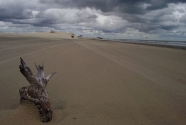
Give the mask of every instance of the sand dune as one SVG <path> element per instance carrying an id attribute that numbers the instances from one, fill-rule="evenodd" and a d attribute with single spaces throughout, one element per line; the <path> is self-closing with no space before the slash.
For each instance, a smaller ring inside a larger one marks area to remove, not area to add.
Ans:
<path id="1" fill-rule="evenodd" d="M 186 124 L 186 108 L 186 71 L 186 50 L 158 47 L 105 41 L 82 39 L 64 39 L 57 37 L 33 37 L 32 35 L 21 37 L 17 35 L 7 36 L 0 35 L 0 112 L 0 125 L 18 125 L 25 124 L 36 125 L 45 124 L 39 121 L 39 117 L 35 107 L 29 103 L 19 103 L 19 96 L 18 89 L 29 84 L 19 71 L 19 57 L 21 56 L 32 70 L 36 73 L 34 63 L 41 64 L 43 61 L 45 68 L 45 75 L 57 70 L 57 74 L 51 78 L 47 87 L 50 101 L 53 104 L 51 108 L 54 112 L 52 122 L 46 124 L 59 124 L 66 125 L 73 124 L 80 125 L 84 124 L 107 125 L 139 125 L 137 124 L 152 125 L 182 125 Z"/>
<path id="2" fill-rule="evenodd" d="M 40 33 L 36 32 L 38 33 L 35 32 L 31 33 L 23 34 L 26 36 L 36 37 L 47 38 L 61 38 L 68 39 L 72 39 L 71 34 L 72 36 L 72 33 L 58 32 L 53 33 L 47 32 L 38 32 Z M 76 35 L 75 38 L 77 38 Z"/>
<path id="3" fill-rule="evenodd" d="M 0 33 L 0 36 L 16 37 L 32 37 L 47 38 L 59 38 L 68 39 L 72 39 L 71 35 L 72 37 L 72 33 L 58 32 L 53 33 L 47 32 L 31 32 L 29 33 L 20 34 L 6 33 Z M 73 39 L 76 39 L 77 37 L 76 35 Z"/>

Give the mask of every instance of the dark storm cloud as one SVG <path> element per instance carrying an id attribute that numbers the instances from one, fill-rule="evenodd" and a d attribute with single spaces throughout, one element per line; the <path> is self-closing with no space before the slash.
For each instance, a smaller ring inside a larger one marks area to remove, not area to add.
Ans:
<path id="1" fill-rule="evenodd" d="M 143 11 L 140 6 L 143 2 L 144 3 L 148 2 L 148 0 L 140 0 L 142 1 L 136 0 L 40 0 L 41 3 L 48 4 L 48 3 L 53 5 L 57 5 L 63 7 L 72 7 L 81 8 L 88 7 L 92 8 L 99 9 L 104 12 L 111 12 L 113 11 L 122 12 L 134 14 L 139 13 L 143 13 Z"/>
<path id="2" fill-rule="evenodd" d="M 130 22 L 133 22 L 146 23 L 146 20 L 142 18 L 141 18 L 137 15 L 142 15 L 151 11 L 154 10 L 162 9 L 168 6 L 169 3 L 186 3 L 186 1 L 184 0 L 143 0 L 40 0 L 41 3 L 55 5 L 62 8 L 68 7 L 79 8 L 83 8 L 88 7 L 98 9 L 102 11 L 103 12 L 107 13 L 111 12 L 117 15 Z M 162 13 L 161 13 L 162 15 L 164 14 Z M 161 16 L 160 14 L 159 16 Z"/>
<path id="3" fill-rule="evenodd" d="M 31 11 L 27 10 L 25 10 L 25 8 L 21 5 L 7 5 L 5 6 L 1 6 L 0 11 L 0 20 L 16 19 L 26 19 L 31 17 L 32 15 Z"/>
<path id="4" fill-rule="evenodd" d="M 149 3 L 152 5 L 148 7 L 147 6 L 147 10 L 154 10 L 161 9 L 167 7 L 169 3 L 177 3 L 175 4 L 180 3 L 185 3 L 186 1 L 184 0 L 151 0 Z"/>
<path id="5" fill-rule="evenodd" d="M 130 22 L 143 22 L 145 21 L 135 15 L 144 14 L 152 10 L 155 10 L 165 8 L 170 3 L 183 3 L 186 1 L 184 0 L 163 0 L 159 1 L 155 0 L 38 0 L 41 2 L 37 4 L 43 4 L 46 6 L 46 10 L 48 8 L 70 8 L 68 7 L 75 8 L 82 8 L 80 9 L 87 7 L 92 8 L 99 9 L 103 12 L 112 12 L 116 15 L 120 16 L 124 19 L 128 20 Z M 19 4 L 21 3 L 16 4 L 16 2 L 12 2 L 14 3 L 5 4 L 0 5 L 0 20 L 11 19 L 27 19 L 32 17 L 33 16 L 31 11 L 25 9 L 30 6 L 27 5 L 26 7 L 23 5 L 27 3 L 25 3 Z M 37 9 L 40 11 L 42 10 Z"/>
<path id="6" fill-rule="evenodd" d="M 126 33 L 129 27 L 135 31 L 146 33 L 158 33 L 163 30 L 163 33 L 175 30 L 177 31 L 173 31 L 181 34 L 184 30 L 182 32 L 182 28 L 186 28 L 186 7 L 179 8 L 182 4 L 186 5 L 186 0 L 34 0 L 30 1 L 20 0 L 0 0 L 0 28 L 6 25 L 8 27 L 11 23 L 17 25 L 12 25 L 18 27 L 19 23 L 21 25 L 30 26 L 29 31 L 30 31 L 32 27 L 45 27 L 65 30 L 65 27 L 67 30 L 69 26 L 74 26 L 78 30 L 83 28 L 81 27 L 89 28 L 105 33 Z M 61 26 L 58 25 L 65 25 Z M 70 28 L 73 29 L 73 27 Z"/>
<path id="7" fill-rule="evenodd" d="M 99 9 L 103 11 L 104 12 L 109 12 L 116 11 L 122 13 L 137 14 L 141 14 L 146 12 L 149 10 L 153 10 L 165 8 L 170 3 L 185 3 L 186 1 L 184 0 L 40 0 L 40 3 L 49 4 L 54 5 L 55 4 L 62 7 L 73 7 L 82 8 L 87 7 Z M 145 8 L 143 8 L 144 3 L 145 4 L 150 5 Z"/>
<path id="8" fill-rule="evenodd" d="M 181 19 L 180 17 L 180 22 L 185 23 L 186 23 L 186 15 L 185 13 L 182 17 Z"/>

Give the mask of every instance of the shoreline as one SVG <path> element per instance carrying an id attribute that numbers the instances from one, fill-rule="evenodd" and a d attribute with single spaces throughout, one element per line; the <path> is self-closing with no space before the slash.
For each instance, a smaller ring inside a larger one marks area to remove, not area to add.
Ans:
<path id="1" fill-rule="evenodd" d="M 16 34 L 14 33 L 0 33 L 0 37 L 23 37 L 28 38 L 26 37 L 31 38 L 41 38 L 46 39 L 51 38 L 51 39 L 55 38 L 62 39 L 80 39 L 76 37 L 78 36 L 76 36 L 73 38 L 71 38 L 71 34 L 73 33 L 59 32 L 52 33 L 48 32 L 31 32 L 29 33 Z M 112 42 L 125 43 L 130 44 L 143 45 L 150 46 L 163 47 L 168 48 L 179 49 L 186 50 L 186 46 L 180 46 L 170 45 L 158 44 L 142 43 L 122 41 L 116 40 L 101 39 L 95 38 L 80 38 L 83 39 L 94 40 L 103 41 Z"/>
<path id="2" fill-rule="evenodd" d="M 157 44 L 143 43 L 130 42 L 124 41 L 110 40 L 102 39 L 104 40 L 96 39 L 91 39 L 93 40 L 106 41 L 112 42 L 125 43 L 130 44 L 143 45 L 150 46 L 161 47 L 170 48 L 177 49 L 181 49 L 186 50 L 186 47 L 184 46 L 179 46 L 169 45 Z"/>

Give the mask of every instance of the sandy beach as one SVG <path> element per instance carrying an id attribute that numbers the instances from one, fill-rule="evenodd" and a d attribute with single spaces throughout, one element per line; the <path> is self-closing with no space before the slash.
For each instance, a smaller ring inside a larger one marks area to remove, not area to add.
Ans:
<path id="1" fill-rule="evenodd" d="M 69 33 L 59 33 L 55 34 L 47 33 L 34 33 L 25 35 L 0 34 L 0 125 L 41 125 L 45 124 L 64 125 L 182 125 L 186 124 L 186 50 L 161 47 L 122 43 L 116 42 L 85 39 L 71 38 Z M 20 62 L 18 57 L 22 57 L 35 74 L 36 70 L 34 63 L 39 64 L 44 64 L 45 68 L 45 74 L 47 75 L 54 71 L 58 72 L 51 79 L 48 84 L 47 89 L 53 112 L 53 120 L 48 123 L 42 123 L 39 119 L 39 114 L 36 108 L 33 104 L 27 103 L 20 104 L 19 89 L 24 86 L 28 86 L 29 84 L 19 71 Z"/>

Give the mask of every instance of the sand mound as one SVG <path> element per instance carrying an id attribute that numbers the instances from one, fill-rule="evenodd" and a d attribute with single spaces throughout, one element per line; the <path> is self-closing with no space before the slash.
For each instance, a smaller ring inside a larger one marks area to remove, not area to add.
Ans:
<path id="1" fill-rule="evenodd" d="M 39 113 L 37 107 L 34 105 L 35 104 L 28 101 L 24 101 L 26 102 L 21 103 L 19 107 L 18 108 L 14 110 L 10 110 L 2 111 L 0 113 L 0 125 L 13 125 L 11 124 L 18 125 L 26 125 L 24 124 L 31 125 L 40 125 L 47 124 L 42 122 L 41 122 Z M 54 110 L 53 113 L 53 118 L 51 122 L 47 123 L 48 124 L 53 124 L 58 123 L 65 118 L 65 117 L 64 113 L 60 110 Z"/>
<path id="2" fill-rule="evenodd" d="M 49 38 L 61 38 L 70 39 L 74 39 L 78 37 L 74 36 L 74 38 L 70 37 L 72 36 L 72 33 L 58 32 L 53 33 L 47 32 L 34 32 L 32 33 L 27 33 L 23 35 L 26 36 L 34 37 Z"/>

